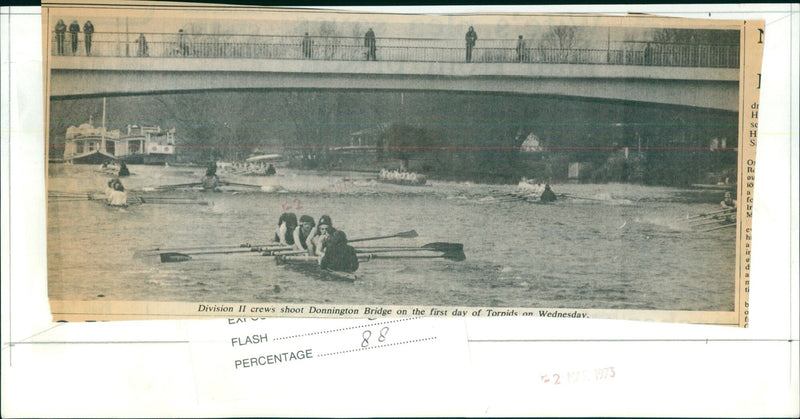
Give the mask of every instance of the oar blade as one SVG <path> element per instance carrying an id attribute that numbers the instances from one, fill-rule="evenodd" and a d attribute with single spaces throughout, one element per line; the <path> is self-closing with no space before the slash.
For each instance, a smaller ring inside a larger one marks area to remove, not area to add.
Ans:
<path id="1" fill-rule="evenodd" d="M 463 244 L 459 243 L 435 242 L 431 242 L 433 243 L 428 243 L 422 246 L 422 248 L 438 251 L 448 252 L 453 251 L 463 251 Z"/>
<path id="2" fill-rule="evenodd" d="M 168 252 L 160 254 L 160 259 L 162 263 L 171 263 L 187 261 L 192 259 L 192 256 L 176 252 Z"/>
<path id="3" fill-rule="evenodd" d="M 461 250 L 454 251 L 446 252 L 441 255 L 441 257 L 445 259 L 454 261 L 458 261 L 458 262 L 466 260 L 466 256 L 464 252 Z"/>
<path id="4" fill-rule="evenodd" d="M 400 233 L 395 237 L 402 238 L 414 238 L 418 237 L 418 233 L 414 230 L 410 230 L 412 231 L 402 232 L 404 233 Z"/>

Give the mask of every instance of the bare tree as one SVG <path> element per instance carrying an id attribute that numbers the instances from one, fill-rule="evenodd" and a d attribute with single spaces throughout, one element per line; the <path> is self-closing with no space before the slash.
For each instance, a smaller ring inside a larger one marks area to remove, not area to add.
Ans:
<path id="1" fill-rule="evenodd" d="M 572 54 L 572 50 L 578 48 L 583 41 L 583 34 L 579 27 L 563 25 L 551 26 L 548 31 L 544 34 L 542 41 L 542 47 L 547 61 L 567 62 Z"/>
<path id="2" fill-rule="evenodd" d="M 552 26 L 545 36 L 545 42 L 549 44 L 551 48 L 562 49 L 572 49 L 576 40 L 576 33 L 577 31 L 575 26 L 560 25 L 560 26 Z"/>
<path id="3" fill-rule="evenodd" d="M 654 29 L 652 37 L 655 42 L 679 44 L 695 44 L 699 43 L 706 44 L 738 45 L 740 41 L 739 36 L 739 31 L 733 30 L 708 30 L 688 29 L 664 28 L 662 29 Z"/>

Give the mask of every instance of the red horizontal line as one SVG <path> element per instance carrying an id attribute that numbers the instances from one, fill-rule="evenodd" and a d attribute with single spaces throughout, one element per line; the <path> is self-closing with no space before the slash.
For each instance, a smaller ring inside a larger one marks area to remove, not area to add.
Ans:
<path id="1" fill-rule="evenodd" d="M 515 151 L 522 151 L 521 147 L 517 146 L 412 146 L 374 147 L 365 146 L 356 148 L 349 148 L 348 150 L 492 150 Z M 540 147 L 540 151 L 567 150 L 601 150 L 620 151 L 626 148 L 630 151 L 666 150 L 703 151 L 711 151 L 708 146 L 700 147 L 624 147 L 616 146 L 612 147 L 592 146 L 577 146 L 571 147 L 565 146 L 563 147 Z M 347 150 L 332 150 L 325 146 L 287 146 L 235 145 L 178 145 L 174 148 L 193 149 L 251 149 L 255 148 L 264 149 L 314 150 L 343 151 Z M 729 147 L 725 148 L 717 148 L 714 150 L 725 151 L 736 151 L 737 147 Z M 64 144 L 53 144 L 50 148 L 65 148 Z"/>

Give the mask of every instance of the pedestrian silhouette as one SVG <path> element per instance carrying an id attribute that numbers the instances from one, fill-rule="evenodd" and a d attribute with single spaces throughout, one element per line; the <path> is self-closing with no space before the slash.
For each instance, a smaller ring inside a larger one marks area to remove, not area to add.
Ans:
<path id="1" fill-rule="evenodd" d="M 136 41 L 134 41 L 138 44 L 137 51 L 137 56 L 144 57 L 149 55 L 147 42 L 145 37 L 141 32 L 140 34 Z"/>
<path id="2" fill-rule="evenodd" d="M 57 50 L 57 55 L 64 55 L 65 51 L 64 50 L 65 35 L 67 27 L 63 20 L 59 19 L 55 27 L 56 38 Z"/>
<path id="3" fill-rule="evenodd" d="M 76 56 L 78 45 L 78 34 L 80 31 L 80 26 L 76 19 L 69 25 L 69 30 L 71 37 L 71 42 L 72 54 Z"/>
<path id="4" fill-rule="evenodd" d="M 364 40 L 364 46 L 367 47 L 367 61 L 371 60 L 376 61 L 376 41 L 375 34 L 372 28 L 369 28 L 365 35 Z"/>
<path id="5" fill-rule="evenodd" d="M 94 31 L 94 27 L 91 21 L 87 20 L 85 23 L 83 28 L 85 45 L 86 54 L 87 56 L 91 55 L 92 40 L 92 36 Z"/>
<path id="6" fill-rule="evenodd" d="M 526 53 L 527 51 L 526 42 L 523 38 L 523 35 L 519 35 L 519 36 L 516 49 L 517 55 L 517 62 L 522 62 L 526 60 Z"/>
<path id="7" fill-rule="evenodd" d="M 472 58 L 472 51 L 477 41 L 478 37 L 472 26 L 470 26 L 465 36 L 466 48 L 466 62 L 471 62 Z"/>
<path id="8" fill-rule="evenodd" d="M 179 37 L 178 42 L 178 51 L 181 56 L 187 56 L 189 53 L 189 48 L 185 38 L 183 29 L 179 29 L 178 33 Z"/>
<path id="9" fill-rule="evenodd" d="M 311 59 L 312 57 L 313 40 L 309 36 L 308 32 L 306 31 L 301 43 L 302 54 L 305 59 Z"/>

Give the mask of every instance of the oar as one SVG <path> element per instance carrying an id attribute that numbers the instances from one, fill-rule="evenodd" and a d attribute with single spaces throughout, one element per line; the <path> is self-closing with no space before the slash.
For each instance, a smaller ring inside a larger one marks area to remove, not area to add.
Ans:
<path id="1" fill-rule="evenodd" d="M 301 250 L 297 250 L 271 251 L 267 251 L 262 253 L 262 255 L 267 256 L 279 256 L 298 255 L 307 254 L 309 250 L 303 249 Z"/>
<path id="2" fill-rule="evenodd" d="M 78 197 L 68 198 L 50 197 L 49 196 L 48 201 L 53 202 L 64 202 L 81 201 L 85 201 L 90 200 L 92 199 L 86 197 L 80 198 Z"/>
<path id="3" fill-rule="evenodd" d="M 189 252 L 185 253 L 173 252 L 160 253 L 159 255 L 162 263 L 175 262 L 180 262 L 193 259 L 190 257 L 193 255 L 220 254 L 247 253 L 253 252 L 253 249 L 241 249 L 239 250 L 217 251 Z"/>
<path id="4" fill-rule="evenodd" d="M 92 193 L 76 193 L 56 192 L 52 192 L 48 193 L 49 198 L 50 197 L 72 197 L 85 198 L 89 197 Z"/>
<path id="5" fill-rule="evenodd" d="M 221 181 L 221 186 L 231 186 L 229 185 L 237 186 L 241 186 L 255 188 L 261 188 L 261 186 L 259 185 L 248 184 L 238 183 L 233 182 Z"/>
<path id="6" fill-rule="evenodd" d="M 584 200 L 602 202 L 607 202 L 607 200 L 592 198 L 582 197 L 564 193 L 565 194 L 558 194 L 557 196 L 559 195 L 566 198 L 576 199 L 580 200 Z"/>
<path id="7" fill-rule="evenodd" d="M 185 187 L 189 187 L 202 186 L 202 183 L 198 182 L 181 184 L 159 186 L 155 189 L 168 189 Z"/>
<path id="8" fill-rule="evenodd" d="M 694 224 L 693 227 L 698 227 L 702 226 L 707 225 L 718 223 L 725 221 L 726 220 L 710 220 L 712 221 L 701 222 L 703 223 Z"/>
<path id="9" fill-rule="evenodd" d="M 221 254 L 240 253 L 256 251 L 254 246 L 253 248 L 245 250 L 216 251 L 184 253 L 172 252 L 161 253 L 160 256 L 162 262 L 177 262 L 189 260 L 191 259 L 190 255 L 207 254 Z M 403 232 L 391 235 L 372 237 L 350 240 L 350 242 L 374 240 L 397 237 L 408 238 L 417 237 L 417 232 L 413 230 L 405 232 Z M 306 250 L 298 251 L 294 251 L 288 250 L 289 253 L 279 252 L 279 254 L 299 254 L 306 253 Z M 271 251 L 269 255 L 273 255 Z"/>
<path id="10" fill-rule="evenodd" d="M 194 201 L 188 200 L 184 202 L 176 201 L 164 201 L 156 202 L 150 201 L 146 202 L 149 204 L 166 205 L 202 205 L 206 206 L 210 203 L 206 201 Z M 143 200 L 142 203 L 146 203 Z"/>
<path id="11" fill-rule="evenodd" d="M 401 246 L 395 247 L 364 247 L 355 249 L 357 253 L 376 253 L 399 252 L 406 251 L 410 252 L 419 251 L 437 251 L 446 252 L 463 251 L 463 244 L 459 243 L 433 242 L 424 245 L 420 247 L 405 247 Z"/>
<path id="12" fill-rule="evenodd" d="M 440 255 L 383 255 L 374 253 L 360 254 L 359 261 L 361 261 L 363 257 L 365 261 L 373 259 L 429 259 L 442 258 L 455 261 L 463 261 L 467 259 L 463 251 L 455 251 L 446 252 Z"/>
<path id="13" fill-rule="evenodd" d="M 348 240 L 348 243 L 377 240 L 381 239 L 394 238 L 414 238 L 418 236 L 417 232 L 414 230 L 398 233 L 392 235 L 371 237 L 363 238 Z"/>
<path id="14" fill-rule="evenodd" d="M 145 250 L 139 250 L 134 253 L 134 258 L 153 256 L 163 252 L 178 252 L 211 249 L 226 249 L 247 248 L 252 252 L 259 252 L 266 248 L 266 249 L 275 248 L 275 250 L 290 250 L 292 246 L 272 245 L 262 245 L 241 244 L 237 245 L 215 245 L 203 246 L 185 247 L 163 248 L 157 248 Z"/>
<path id="15" fill-rule="evenodd" d="M 392 238 L 414 238 L 418 236 L 417 232 L 414 230 L 398 233 L 392 235 L 371 237 L 364 238 L 360 238 L 348 240 L 348 243 L 377 240 L 381 239 Z M 275 247 L 271 250 L 291 250 L 294 248 L 291 246 L 279 246 L 274 244 L 268 245 L 252 245 L 255 247 Z"/>
<path id="16" fill-rule="evenodd" d="M 737 209 L 735 208 L 727 208 L 725 209 L 708 213 L 700 214 L 694 216 L 688 217 L 687 216 L 687 220 L 693 220 L 691 219 L 706 217 L 715 215 L 731 211 L 735 211 Z"/>
<path id="17" fill-rule="evenodd" d="M 720 226 L 704 230 L 702 231 L 707 232 L 708 232 L 717 230 L 729 227 L 734 226 L 736 225 L 735 221 L 734 223 L 727 224 Z"/>
<path id="18" fill-rule="evenodd" d="M 168 248 L 170 247 L 160 248 L 156 248 L 145 250 L 139 250 L 134 253 L 134 258 L 144 257 L 157 255 L 164 252 L 176 252 L 200 250 L 221 249 L 231 249 L 237 248 L 239 249 L 246 248 L 250 251 L 259 251 L 261 250 L 259 246 L 252 245 L 245 243 L 244 244 L 234 245 L 216 245 L 200 246 L 178 247 Z"/>
<path id="19" fill-rule="evenodd" d="M 736 213 L 736 208 L 726 209 L 721 211 L 717 211 L 710 213 L 698 215 L 691 218 L 687 218 L 687 222 L 691 223 L 694 222 L 703 221 L 710 218 L 717 218 L 717 217 Z"/>
<path id="20" fill-rule="evenodd" d="M 348 243 L 374 240 L 399 237 L 404 238 L 413 238 L 419 236 L 415 230 L 404 232 L 386 236 L 380 236 L 363 238 L 348 240 Z M 271 256 L 279 256 L 296 255 L 300 254 L 307 253 L 307 250 L 296 250 L 276 251 L 272 250 L 263 253 L 262 255 Z"/>
<path id="21" fill-rule="evenodd" d="M 196 200 L 196 199 L 189 197 L 182 197 L 178 196 L 176 197 L 172 197 L 153 195 L 141 195 L 142 200 L 143 199 L 150 200 Z"/>
<path id="22" fill-rule="evenodd" d="M 297 261 L 317 261 L 318 257 L 309 255 L 276 255 L 274 259 L 275 259 L 276 264 L 280 265 L 292 260 Z M 292 258 L 288 258 L 285 256 L 295 256 Z"/>

